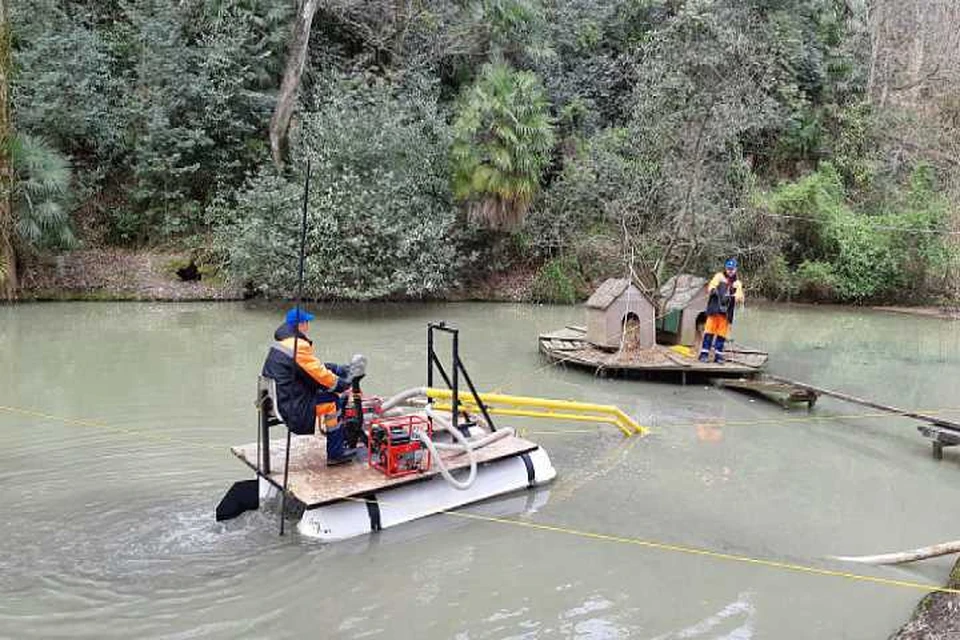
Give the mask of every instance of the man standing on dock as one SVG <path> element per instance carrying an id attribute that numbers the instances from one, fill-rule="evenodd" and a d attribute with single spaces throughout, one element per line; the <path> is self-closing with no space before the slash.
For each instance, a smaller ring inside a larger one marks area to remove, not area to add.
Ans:
<path id="1" fill-rule="evenodd" d="M 341 394 L 349 388 L 354 373 L 349 366 L 321 362 L 315 355 L 312 342 L 306 335 L 315 316 L 301 309 L 291 309 L 286 315 L 285 322 L 278 327 L 274 335 L 275 343 L 271 346 L 261 374 L 276 381 L 278 410 L 290 430 L 299 435 L 313 435 L 317 420 L 326 436 L 327 465 L 352 461 L 354 452 L 345 447 L 346 428 L 338 422 L 343 403 Z"/>
<path id="2" fill-rule="evenodd" d="M 715 353 L 715 362 L 724 363 L 723 351 L 730 327 L 733 322 L 736 303 L 742 304 L 744 300 L 744 295 L 742 283 L 738 276 L 738 264 L 736 258 L 731 258 L 726 261 L 724 271 L 716 273 L 708 286 L 709 297 L 706 311 L 707 317 L 701 350 L 698 359 L 702 362 L 708 362 L 711 346 Z"/>

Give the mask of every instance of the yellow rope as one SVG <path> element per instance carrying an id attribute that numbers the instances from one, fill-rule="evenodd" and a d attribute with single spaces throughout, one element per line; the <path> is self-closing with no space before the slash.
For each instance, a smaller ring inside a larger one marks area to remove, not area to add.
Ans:
<path id="1" fill-rule="evenodd" d="M 516 519 L 449 510 L 443 510 L 437 514 L 466 519 L 487 522 L 555 533 L 593 540 L 636 546 L 657 550 L 704 557 L 814 575 L 841 578 L 861 582 L 869 582 L 884 585 L 933 592 L 960 594 L 960 590 L 931 584 L 874 576 L 749 556 L 632 537 L 586 531 L 563 526 Z M 346 500 L 365 504 L 374 501 L 367 499 L 347 496 Z M 375 502 L 382 505 L 391 503 L 378 497 Z"/>
<path id="2" fill-rule="evenodd" d="M 61 422 L 67 424 L 101 429 L 156 441 L 161 442 L 182 444 L 210 449 L 221 450 L 220 446 L 190 440 L 186 440 L 150 432 L 120 427 L 97 421 L 70 418 L 48 414 L 32 410 L 0 405 L 0 411 L 28 416 L 36 418 Z"/>
<path id="3" fill-rule="evenodd" d="M 568 535 L 582 538 L 636 546 L 659 550 L 737 562 L 796 572 L 833 577 L 925 591 L 960 594 L 960 590 L 923 583 L 872 576 L 754 557 L 631 537 L 585 531 L 557 525 L 446 510 L 438 513 L 443 515 Z M 25 409 L 0 405 L 0 411 L 60 422 L 67 424 L 96 428 L 154 440 L 219 450 L 219 446 L 118 427 L 97 421 L 68 418 Z M 353 501 L 368 502 L 361 498 L 346 498 Z M 382 504 L 389 504 L 382 500 L 377 500 Z"/>
<path id="4" fill-rule="evenodd" d="M 513 519 L 445 510 L 444 514 L 463 518 L 503 524 L 609 542 L 632 545 L 659 550 L 750 564 L 803 573 L 841 578 L 884 585 L 954 594 L 960 594 L 960 590 L 928 584 L 873 576 L 748 556 L 637 538 L 578 530 L 562 526 Z"/>

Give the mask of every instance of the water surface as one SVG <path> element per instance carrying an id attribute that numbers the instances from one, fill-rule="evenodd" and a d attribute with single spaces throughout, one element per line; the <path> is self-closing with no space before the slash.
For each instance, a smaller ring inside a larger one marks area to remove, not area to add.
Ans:
<path id="1" fill-rule="evenodd" d="M 260 511 L 223 525 L 213 521 L 213 508 L 230 483 L 248 476 L 227 448 L 255 439 L 254 391 L 258 374 L 279 310 L 235 304 L 52 303 L 0 307 L 0 636 L 20 638 L 91 637 L 248 638 L 884 638 L 905 620 L 923 592 L 898 587 L 801 573 L 515 525 L 439 516 L 370 537 L 329 545 L 277 533 L 276 514 Z M 488 390 L 616 404 L 653 429 L 650 437 L 625 441 L 614 428 L 543 422 L 516 423 L 547 448 L 560 475 L 547 493 L 481 506 L 479 513 L 506 513 L 534 523 L 833 569 L 852 569 L 825 559 L 830 554 L 877 553 L 957 538 L 954 506 L 960 498 L 960 453 L 951 450 L 937 463 L 913 423 L 823 398 L 813 414 L 821 420 L 714 388 L 595 377 L 545 364 L 536 353 L 536 334 L 583 320 L 578 308 L 483 304 L 320 306 L 313 336 L 324 359 L 345 360 L 356 351 L 371 358 L 367 390 L 384 394 L 425 383 L 425 323 L 442 318 L 461 327 L 463 356 L 477 385 Z M 960 325 L 950 321 L 832 308 L 750 307 L 738 319 L 734 334 L 743 342 L 770 350 L 772 371 L 909 408 L 959 410 Z M 942 584 L 951 564 L 943 559 L 903 568 L 852 568 L 879 577 Z"/>

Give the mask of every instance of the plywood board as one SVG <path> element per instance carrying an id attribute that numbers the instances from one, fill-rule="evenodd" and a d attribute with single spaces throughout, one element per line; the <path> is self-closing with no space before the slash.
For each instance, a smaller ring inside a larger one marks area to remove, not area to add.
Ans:
<path id="1" fill-rule="evenodd" d="M 315 436 L 294 436 L 291 443 L 288 488 L 293 496 L 310 508 L 352 497 L 380 491 L 386 488 L 417 481 L 438 474 L 435 465 L 429 472 L 391 479 L 364 463 L 355 462 L 331 467 L 326 466 L 325 439 Z M 515 436 L 508 436 L 476 451 L 478 462 L 482 463 L 522 454 L 538 448 L 537 444 Z M 282 486 L 286 442 L 284 438 L 270 441 L 271 474 L 268 479 L 278 487 Z M 253 469 L 257 468 L 257 442 L 233 447 L 231 451 Z M 456 469 L 470 467 L 467 455 L 453 452 L 441 452 L 447 468 Z"/>
<path id="2" fill-rule="evenodd" d="M 583 340 L 586 334 L 586 330 L 578 327 L 565 327 L 565 328 L 539 336 L 541 340 L 569 340 L 578 341 Z"/>

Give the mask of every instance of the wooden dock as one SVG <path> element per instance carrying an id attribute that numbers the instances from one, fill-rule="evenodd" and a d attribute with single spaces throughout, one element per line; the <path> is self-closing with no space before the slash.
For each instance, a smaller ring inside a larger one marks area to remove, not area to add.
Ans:
<path id="1" fill-rule="evenodd" d="M 752 379 L 722 380 L 716 379 L 712 382 L 718 386 L 754 394 L 777 403 L 786 408 L 790 408 L 800 403 L 806 403 L 808 408 L 812 409 L 818 397 L 822 395 L 894 415 L 912 419 L 925 423 L 917 427 L 918 431 L 932 442 L 933 456 L 937 459 L 942 459 L 944 447 L 960 446 L 960 423 L 935 415 L 903 409 L 835 390 L 829 389 L 771 374 L 765 373 Z"/>
<path id="2" fill-rule="evenodd" d="M 291 441 L 288 493 L 309 509 L 351 498 L 363 496 L 386 489 L 421 481 L 439 474 L 435 466 L 428 472 L 395 478 L 391 478 L 363 463 L 355 462 L 330 467 L 326 466 L 325 441 L 315 436 L 301 436 L 293 435 Z M 515 436 L 509 436 L 474 451 L 478 465 L 527 453 L 538 448 L 537 444 Z M 263 477 L 272 483 L 278 490 L 282 490 L 286 442 L 283 438 L 270 441 L 271 474 Z M 257 469 L 258 446 L 254 443 L 232 447 L 231 451 L 253 470 Z M 469 467 L 469 458 L 465 454 L 454 452 L 442 452 L 442 457 L 448 468 L 454 470 Z"/>
<path id="3" fill-rule="evenodd" d="M 568 364 L 589 369 L 598 374 L 640 372 L 652 374 L 663 373 L 679 373 L 685 381 L 687 373 L 720 377 L 733 376 L 752 376 L 762 371 L 768 361 L 768 353 L 742 348 L 728 341 L 728 348 L 724 353 L 727 362 L 721 363 L 710 362 L 704 363 L 697 360 L 695 351 L 683 346 L 656 345 L 648 349 L 609 351 L 598 348 L 585 340 L 586 331 L 584 327 L 568 326 L 561 330 L 539 335 L 539 351 L 552 361 L 559 364 Z"/>
<path id="4" fill-rule="evenodd" d="M 872 408 L 884 412 L 920 421 L 927 424 L 916 427 L 920 433 L 932 441 L 933 457 L 942 460 L 943 448 L 960 445 L 960 423 L 937 416 L 926 413 L 908 410 L 851 395 L 843 392 L 823 388 L 773 375 L 767 375 L 769 379 L 785 383 L 823 395 L 851 403 Z"/>
<path id="5" fill-rule="evenodd" d="M 812 409 L 817 401 L 819 394 L 811 389 L 771 379 L 765 376 L 755 378 L 725 379 L 713 379 L 712 382 L 717 386 L 743 392 L 769 400 L 788 410 L 799 405 L 805 404 L 808 410 Z"/>

